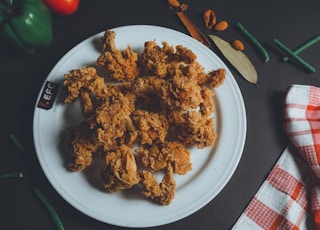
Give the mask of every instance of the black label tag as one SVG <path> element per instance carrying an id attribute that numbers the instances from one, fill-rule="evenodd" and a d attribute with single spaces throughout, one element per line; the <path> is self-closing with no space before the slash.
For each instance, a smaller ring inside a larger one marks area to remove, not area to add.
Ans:
<path id="1" fill-rule="evenodd" d="M 58 92 L 59 86 L 58 84 L 48 81 L 45 84 L 45 85 L 38 103 L 37 107 L 42 108 L 47 110 L 51 109 L 54 102 L 56 96 Z"/>

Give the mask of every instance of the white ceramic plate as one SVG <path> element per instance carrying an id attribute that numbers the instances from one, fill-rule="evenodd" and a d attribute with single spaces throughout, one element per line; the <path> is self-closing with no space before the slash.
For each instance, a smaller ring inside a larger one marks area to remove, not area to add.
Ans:
<path id="1" fill-rule="evenodd" d="M 197 55 L 199 63 L 208 71 L 219 68 L 225 68 L 227 72 L 226 81 L 216 91 L 216 111 L 214 115 L 218 137 L 215 147 L 202 149 L 193 148 L 191 156 L 193 167 L 192 171 L 183 176 L 175 175 L 177 186 L 175 198 L 169 206 L 161 206 L 148 201 L 133 191 L 110 194 L 100 188 L 97 181 L 83 172 L 67 172 L 65 155 L 66 147 L 66 128 L 80 120 L 79 104 L 67 105 L 62 103 L 58 94 L 51 109 L 44 109 L 37 106 L 44 98 L 49 99 L 54 89 L 44 83 L 37 100 L 34 115 L 34 139 L 37 155 L 42 168 L 49 181 L 60 195 L 75 208 L 87 215 L 102 222 L 125 227 L 147 227 L 163 225 L 179 220 L 197 211 L 213 199 L 225 186 L 233 174 L 240 160 L 244 145 L 246 133 L 246 113 L 241 93 L 235 80 L 227 66 L 209 49 L 189 36 L 173 30 L 156 26 L 134 25 L 111 29 L 116 32 L 116 44 L 118 49 L 125 49 L 129 43 L 133 50 L 141 52 L 145 41 L 154 40 L 160 45 L 163 40 L 172 45 L 183 45 L 191 50 Z M 68 52 L 56 65 L 47 77 L 46 82 L 51 82 L 62 85 L 64 74 L 73 69 L 94 64 L 99 54 L 101 32 L 83 41 Z"/>

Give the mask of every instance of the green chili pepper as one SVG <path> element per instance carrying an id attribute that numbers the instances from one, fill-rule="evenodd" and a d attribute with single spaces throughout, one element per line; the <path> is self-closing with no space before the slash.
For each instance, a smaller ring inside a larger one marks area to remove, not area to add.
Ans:
<path id="1" fill-rule="evenodd" d="M 252 41 L 255 46 L 260 50 L 263 56 L 265 62 L 268 62 L 270 57 L 269 58 L 269 54 L 262 44 L 257 40 L 255 36 L 248 31 L 241 23 L 237 23 L 236 25 L 239 29 L 248 39 Z"/>
<path id="2" fill-rule="evenodd" d="M 21 178 L 23 177 L 23 173 L 19 172 L 15 172 L 13 173 L 1 174 L 0 177 L 0 179 L 13 178 Z"/>
<path id="3" fill-rule="evenodd" d="M 320 35 L 319 35 L 315 37 L 303 44 L 295 50 L 293 52 L 297 55 L 301 53 L 303 51 L 316 43 L 320 41 Z M 288 58 L 287 56 L 283 58 L 284 61 L 288 61 L 289 60 L 289 56 Z"/>
<path id="4" fill-rule="evenodd" d="M 64 230 L 64 228 L 63 224 L 60 219 L 56 211 L 48 199 L 42 191 L 38 188 L 34 188 L 34 191 L 36 195 L 46 207 L 51 215 L 55 223 L 58 230 Z"/>
<path id="5" fill-rule="evenodd" d="M 313 73 L 316 72 L 316 69 L 308 63 L 303 59 L 296 54 L 281 42 L 278 39 L 274 38 L 273 42 L 280 48 L 284 51 L 291 57 L 301 64 L 302 65 L 308 70 Z"/>
<path id="6" fill-rule="evenodd" d="M 21 143 L 16 137 L 14 134 L 9 134 L 9 136 L 10 140 L 14 143 L 17 148 L 24 152 L 26 152 L 25 148 L 24 147 Z"/>
<path id="7" fill-rule="evenodd" d="M 17 50 L 29 54 L 34 53 L 39 48 L 48 46 L 52 41 L 52 20 L 51 13 L 45 4 L 40 0 L 0 0 L 0 45 L 4 44 Z"/>

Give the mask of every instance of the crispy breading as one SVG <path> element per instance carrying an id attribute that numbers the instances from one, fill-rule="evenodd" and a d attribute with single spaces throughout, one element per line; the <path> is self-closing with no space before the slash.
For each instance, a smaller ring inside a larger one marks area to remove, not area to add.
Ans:
<path id="1" fill-rule="evenodd" d="M 160 78 L 156 76 L 144 76 L 136 79 L 132 84 L 132 88 L 133 92 L 139 95 L 139 94 L 152 93 L 159 94 L 161 91 L 162 85 L 163 87 L 166 83 L 166 80 Z"/>
<path id="2" fill-rule="evenodd" d="M 172 201 L 174 199 L 176 184 L 175 180 L 173 176 L 173 170 L 171 165 L 169 164 L 167 168 L 164 176 L 160 184 L 158 184 L 156 177 L 149 171 L 145 171 L 140 172 L 140 184 L 143 186 L 144 190 L 142 193 L 143 196 L 152 200 L 153 200 L 162 205 L 169 205 Z"/>
<path id="3" fill-rule="evenodd" d="M 206 82 L 202 82 L 205 76 L 207 75 L 204 68 L 199 62 L 195 61 L 185 66 L 181 70 L 181 75 L 188 77 L 188 78 L 196 84 L 201 86 Z"/>
<path id="4" fill-rule="evenodd" d="M 137 110 L 132 113 L 132 119 L 135 126 L 138 131 L 138 141 L 142 144 L 155 144 L 164 142 L 167 135 L 168 130 L 169 126 L 168 127 L 168 122 L 165 116 L 160 114 L 141 110 Z"/>
<path id="5" fill-rule="evenodd" d="M 82 67 L 84 68 L 75 69 L 68 72 L 70 73 L 65 74 L 65 76 L 64 85 L 66 90 L 65 93 L 65 97 L 64 99 L 65 103 L 71 103 L 77 99 L 83 90 L 88 91 L 91 93 L 101 93 L 105 86 L 104 78 L 97 75 L 96 69 L 92 67 Z"/>
<path id="6" fill-rule="evenodd" d="M 144 75 L 154 75 L 160 78 L 169 78 L 178 74 L 179 74 L 185 65 L 194 62 L 197 58 L 195 54 L 189 49 L 180 45 L 176 46 L 175 48 L 166 42 L 162 42 L 162 48 L 154 41 L 146 41 L 145 44 L 145 49 L 140 58 L 141 68 Z"/>
<path id="7" fill-rule="evenodd" d="M 187 63 L 185 64 L 190 64 L 196 61 L 197 57 L 193 51 L 181 45 L 177 45 L 176 48 L 176 53 L 182 62 Z"/>
<path id="8" fill-rule="evenodd" d="M 168 75 L 170 64 L 167 62 L 170 58 L 170 54 L 174 53 L 174 48 L 167 43 L 163 41 L 163 47 L 158 46 L 158 44 L 154 41 L 146 41 L 144 47 L 144 51 L 141 56 L 140 61 L 140 62 L 142 69 L 144 75 L 154 75 L 160 78 L 166 78 Z"/>
<path id="9" fill-rule="evenodd" d="M 130 115 L 134 110 L 134 106 L 129 97 L 125 97 L 121 92 L 119 92 L 109 97 L 98 109 L 97 107 L 95 114 L 91 116 L 88 120 L 91 129 L 97 129 L 99 141 L 103 144 L 103 148 L 105 151 L 117 148 L 119 141 L 122 140 L 121 142 L 125 144 L 126 143 L 123 139 L 128 128 L 128 121 L 131 121 Z"/>
<path id="10" fill-rule="evenodd" d="M 80 171 L 87 167 L 87 166 L 91 165 L 93 157 L 93 154 L 98 151 L 99 145 L 96 139 L 95 134 L 89 127 L 89 124 L 85 121 L 78 124 L 77 124 L 71 128 L 70 133 L 71 146 L 72 158 L 68 165 L 68 168 L 72 171 Z"/>
<path id="11" fill-rule="evenodd" d="M 81 107 L 82 109 L 83 115 L 88 116 L 93 113 L 94 107 L 92 99 L 103 92 L 106 86 L 104 82 L 104 78 L 99 76 L 95 68 L 91 67 L 85 67 L 87 68 L 82 68 L 71 70 L 66 74 L 64 76 L 65 79 L 63 83 L 65 87 L 65 92 L 64 103 L 70 103 L 74 102 L 78 98 L 80 98 Z"/>
<path id="12" fill-rule="evenodd" d="M 139 177 L 137 169 L 137 165 L 133 154 L 130 148 L 125 145 L 121 145 L 116 151 L 107 153 L 104 159 L 104 167 L 101 172 L 101 176 L 104 187 L 110 192 L 115 192 L 119 190 L 131 188 L 135 184 L 139 183 Z"/>
<path id="13" fill-rule="evenodd" d="M 212 114 L 214 111 L 214 104 L 212 98 L 214 98 L 215 94 L 215 92 L 208 88 L 207 87 L 203 87 L 201 93 L 203 100 L 199 107 L 199 110 L 203 116 L 203 117 L 212 115 Z"/>
<path id="14" fill-rule="evenodd" d="M 115 38 L 115 32 L 107 30 L 101 39 L 103 44 L 102 49 L 104 53 L 99 56 L 96 62 L 97 65 L 104 68 L 107 73 L 114 79 L 118 81 L 131 81 L 138 77 L 140 72 L 138 65 L 138 54 L 132 50 L 129 44 L 126 49 L 122 51 L 117 50 L 114 40 Z"/>
<path id="15" fill-rule="evenodd" d="M 214 129 L 214 122 L 213 118 L 206 116 L 202 115 L 200 111 L 191 111 L 182 115 L 185 119 L 184 123 L 180 124 L 178 137 L 181 143 L 182 143 L 186 146 L 192 146 L 196 145 L 199 148 L 203 148 L 207 146 L 213 145 L 216 139 L 217 135 Z"/>
<path id="16" fill-rule="evenodd" d="M 153 172 L 158 171 L 167 167 L 170 163 L 173 168 L 173 172 L 181 175 L 185 174 L 192 169 L 192 165 L 190 159 L 190 152 L 181 143 L 173 141 L 171 142 L 164 142 L 158 145 L 149 146 L 141 147 L 136 150 L 143 166 L 147 168 Z"/>
<path id="17" fill-rule="evenodd" d="M 193 81 L 186 77 L 182 76 L 175 76 L 168 80 L 166 84 L 161 87 L 161 95 L 160 93 L 161 101 L 170 109 L 180 109 L 184 110 L 195 109 L 204 101 L 201 95 L 201 87 Z"/>
<path id="18" fill-rule="evenodd" d="M 221 68 L 219 69 L 210 71 L 209 73 L 200 76 L 202 77 L 198 78 L 198 84 L 202 85 L 205 84 L 206 84 L 211 87 L 216 88 L 223 84 L 225 79 L 226 73 L 225 69 Z"/>

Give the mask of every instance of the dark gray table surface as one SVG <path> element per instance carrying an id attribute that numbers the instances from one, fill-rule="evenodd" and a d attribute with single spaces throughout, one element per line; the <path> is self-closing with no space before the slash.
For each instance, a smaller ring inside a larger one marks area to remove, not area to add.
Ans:
<path id="1" fill-rule="evenodd" d="M 176 222 L 152 228 L 165 230 L 178 229 L 211 229 L 230 229 L 250 201 L 288 143 L 287 138 L 282 128 L 283 99 L 288 86 L 294 84 L 308 84 L 318 86 L 320 77 L 318 72 L 312 74 L 294 62 L 281 62 L 283 52 L 276 47 L 272 41 L 275 37 L 292 49 L 320 33 L 320 0 L 264 1 L 246 0 L 240 1 L 222 0 L 204 0 L 182 2 L 189 5 L 188 14 L 205 34 L 214 33 L 204 28 L 202 16 L 205 9 L 214 9 L 219 20 L 227 20 L 230 25 L 227 31 L 216 33 L 228 41 L 238 38 L 244 41 L 246 46 L 245 54 L 251 59 L 257 70 L 259 79 L 259 88 L 249 84 L 228 64 L 242 93 L 246 109 L 247 119 L 247 134 L 243 153 L 238 166 L 231 179 L 220 193 L 209 203 L 193 214 Z M 0 141 L 1 145 L 0 174 L 22 170 L 25 176 L 21 179 L 4 179 L 0 181 L 0 229 L 26 230 L 45 229 L 55 229 L 55 225 L 47 211 L 34 195 L 33 188 L 38 186 L 45 193 L 59 214 L 66 229 L 75 229 L 79 230 L 126 229 L 121 227 L 105 224 L 87 216 L 68 204 L 55 190 L 48 181 L 41 168 L 34 149 L 32 124 L 34 107 L 40 89 L 50 71 L 63 55 L 78 43 L 91 36 L 106 29 L 127 25 L 155 25 L 165 27 L 189 34 L 174 13 L 168 8 L 166 0 L 120 0 L 114 1 L 82 0 L 77 12 L 69 16 L 53 16 L 54 40 L 50 46 L 32 55 L 19 55 L 0 50 L 1 87 L 0 94 L 1 106 Z M 270 54 L 270 61 L 265 63 L 257 50 L 234 26 L 236 22 L 240 22 L 264 44 Z M 299 55 L 320 71 L 320 44 L 316 44 Z M 14 146 L 8 137 L 12 132 L 23 144 L 28 151 L 22 152 Z M 212 44 L 211 49 L 224 61 L 226 61 Z"/>

